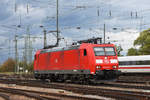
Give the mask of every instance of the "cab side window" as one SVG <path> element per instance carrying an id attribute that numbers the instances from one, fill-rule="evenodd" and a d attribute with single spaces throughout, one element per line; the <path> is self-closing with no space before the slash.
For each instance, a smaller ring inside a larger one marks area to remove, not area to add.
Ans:
<path id="1" fill-rule="evenodd" d="M 84 56 L 87 56 L 87 51 L 88 50 L 84 49 Z"/>
<path id="2" fill-rule="evenodd" d="M 34 60 L 36 60 L 36 54 L 34 57 Z"/>

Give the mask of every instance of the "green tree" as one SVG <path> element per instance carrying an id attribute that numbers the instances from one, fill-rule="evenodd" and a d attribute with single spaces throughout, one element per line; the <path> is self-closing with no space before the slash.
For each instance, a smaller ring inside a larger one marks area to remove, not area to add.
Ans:
<path id="1" fill-rule="evenodd" d="M 139 51 L 138 49 L 138 54 L 141 54 L 146 55 L 150 54 L 150 28 L 146 30 L 145 30 L 142 32 L 141 32 L 139 37 L 134 41 L 134 45 L 136 45 L 140 46 Z"/>
<path id="2" fill-rule="evenodd" d="M 9 58 L 1 65 L 0 70 L 0 72 L 14 72 L 15 66 L 15 60 L 11 59 L 13 58 Z"/>
<path id="3" fill-rule="evenodd" d="M 128 56 L 139 55 L 138 52 L 138 50 L 134 48 L 130 48 L 129 50 L 128 48 L 128 53 L 127 54 Z"/>

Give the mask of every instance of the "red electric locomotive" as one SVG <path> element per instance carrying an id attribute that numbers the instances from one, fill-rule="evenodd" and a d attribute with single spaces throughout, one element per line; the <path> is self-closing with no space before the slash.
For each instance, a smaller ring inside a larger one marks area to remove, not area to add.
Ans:
<path id="1" fill-rule="evenodd" d="M 50 79 L 51 81 L 55 81 L 62 80 L 60 81 L 71 80 L 75 81 L 80 80 L 86 80 L 90 81 L 94 80 L 105 80 L 116 79 L 120 73 L 120 71 L 118 71 L 118 60 L 116 50 L 114 45 L 112 44 L 98 44 L 84 43 L 80 44 L 82 45 L 78 45 L 64 48 L 60 48 L 46 49 L 38 50 L 35 55 L 34 64 L 34 70 L 35 78 L 38 79 Z"/>

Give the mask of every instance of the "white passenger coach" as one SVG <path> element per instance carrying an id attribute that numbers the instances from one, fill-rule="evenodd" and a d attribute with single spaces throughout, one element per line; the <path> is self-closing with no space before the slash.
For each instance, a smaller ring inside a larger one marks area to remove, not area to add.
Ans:
<path id="1" fill-rule="evenodd" d="M 126 56 L 118 57 L 119 63 L 119 70 L 120 70 L 125 73 L 150 73 L 150 55 L 142 55 L 140 56 Z"/>

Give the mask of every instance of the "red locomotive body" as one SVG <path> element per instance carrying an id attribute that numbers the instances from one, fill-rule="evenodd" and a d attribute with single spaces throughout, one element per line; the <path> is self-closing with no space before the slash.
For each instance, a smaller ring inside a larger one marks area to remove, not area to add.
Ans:
<path id="1" fill-rule="evenodd" d="M 86 43 L 82 43 L 81 45 L 64 48 L 48 49 L 46 49 L 38 50 L 35 55 L 34 64 L 34 68 L 35 78 L 40 79 L 49 79 L 53 81 L 58 80 L 64 80 L 73 79 L 78 80 L 76 79 L 89 80 L 103 80 L 116 78 L 120 73 L 120 71 L 118 71 L 118 60 L 116 52 L 116 50 L 113 44 L 96 44 Z"/>

